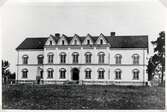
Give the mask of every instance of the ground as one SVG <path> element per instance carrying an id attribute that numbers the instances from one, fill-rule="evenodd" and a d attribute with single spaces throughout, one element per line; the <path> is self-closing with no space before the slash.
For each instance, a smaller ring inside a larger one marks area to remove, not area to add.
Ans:
<path id="1" fill-rule="evenodd" d="M 70 85 L 66 86 L 54 85 L 9 85 L 7 86 L 3 86 L 2 91 L 2 108 L 5 109 L 164 109 L 165 107 L 165 88 L 163 87 L 136 87 L 106 86 L 88 86 Z"/>

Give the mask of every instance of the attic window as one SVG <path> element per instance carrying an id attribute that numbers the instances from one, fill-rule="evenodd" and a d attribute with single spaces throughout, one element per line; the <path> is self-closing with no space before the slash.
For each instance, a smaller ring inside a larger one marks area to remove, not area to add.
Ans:
<path id="1" fill-rule="evenodd" d="M 90 44 L 90 40 L 87 40 L 87 44 L 89 45 Z"/>
<path id="2" fill-rule="evenodd" d="M 52 41 L 50 41 L 50 45 L 52 45 Z"/>
<path id="3" fill-rule="evenodd" d="M 77 45 L 77 40 L 74 40 L 74 44 Z"/>
<path id="4" fill-rule="evenodd" d="M 103 40 L 101 38 L 100 40 L 100 44 L 102 45 L 103 44 Z"/>
<path id="5" fill-rule="evenodd" d="M 64 45 L 64 40 L 62 40 L 62 45 Z"/>

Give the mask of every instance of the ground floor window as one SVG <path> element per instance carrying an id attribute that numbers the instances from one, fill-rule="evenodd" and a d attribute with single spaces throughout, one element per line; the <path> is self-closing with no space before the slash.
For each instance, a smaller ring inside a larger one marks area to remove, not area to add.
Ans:
<path id="1" fill-rule="evenodd" d="M 27 78 L 28 76 L 27 77 L 28 73 L 28 70 L 27 69 L 23 69 L 22 72 L 22 78 Z"/>
<path id="2" fill-rule="evenodd" d="M 53 69 L 49 68 L 48 71 L 48 77 L 46 78 L 53 78 Z"/>
<path id="3" fill-rule="evenodd" d="M 134 71 L 133 69 L 133 79 L 135 80 L 139 80 L 139 70 L 135 69 Z"/>
<path id="4" fill-rule="evenodd" d="M 105 73 L 104 68 L 103 70 L 102 68 L 98 70 L 98 79 L 104 79 L 104 71 Z"/>
<path id="5" fill-rule="evenodd" d="M 65 79 L 66 77 L 66 71 L 63 67 L 61 70 L 60 68 L 60 79 Z"/>
<path id="6" fill-rule="evenodd" d="M 122 70 L 119 69 L 115 70 L 115 79 L 121 80 L 119 79 L 121 79 L 121 71 Z"/>
<path id="7" fill-rule="evenodd" d="M 85 72 L 85 79 L 91 79 L 91 69 L 86 69 Z"/>

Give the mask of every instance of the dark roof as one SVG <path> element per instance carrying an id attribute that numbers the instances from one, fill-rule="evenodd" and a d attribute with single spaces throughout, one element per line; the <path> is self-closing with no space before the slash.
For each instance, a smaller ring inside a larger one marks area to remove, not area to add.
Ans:
<path id="1" fill-rule="evenodd" d="M 47 38 L 26 38 L 16 49 L 16 50 L 21 49 L 43 49 L 44 47 L 45 41 L 46 43 Z"/>
<path id="2" fill-rule="evenodd" d="M 146 35 L 136 35 L 134 36 L 105 36 L 105 38 L 107 41 L 111 46 L 111 48 L 148 48 L 148 36 Z M 17 50 L 20 49 L 43 49 L 44 47 L 44 45 L 48 37 L 43 37 L 45 38 L 27 38 L 16 48 Z M 95 43 L 99 36 L 91 36 L 91 37 L 93 41 L 93 43 Z M 52 36 L 56 43 L 58 42 L 58 39 L 62 38 L 60 37 L 56 37 L 52 35 L 49 36 Z M 65 37 L 69 44 L 70 43 L 73 37 L 69 37 L 65 36 Z M 86 37 L 87 36 L 79 36 L 80 41 L 83 42 Z"/>

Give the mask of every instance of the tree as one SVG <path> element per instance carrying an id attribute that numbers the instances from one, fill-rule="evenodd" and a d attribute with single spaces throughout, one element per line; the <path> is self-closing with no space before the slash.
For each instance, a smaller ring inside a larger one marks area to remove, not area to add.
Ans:
<path id="1" fill-rule="evenodd" d="M 2 59 L 2 75 L 3 83 L 5 83 L 6 85 L 9 75 L 11 74 L 9 70 L 9 66 L 10 66 L 9 62 L 5 60 L 4 62 Z"/>
<path id="2" fill-rule="evenodd" d="M 157 67 L 158 63 L 159 64 L 162 66 L 161 73 L 161 84 L 163 84 L 163 81 L 165 69 L 165 32 L 163 31 L 159 33 L 159 36 L 156 41 L 152 41 L 152 44 L 155 45 L 154 50 L 154 54 L 155 52 L 154 57 L 156 59 L 152 60 L 156 67 Z"/>

